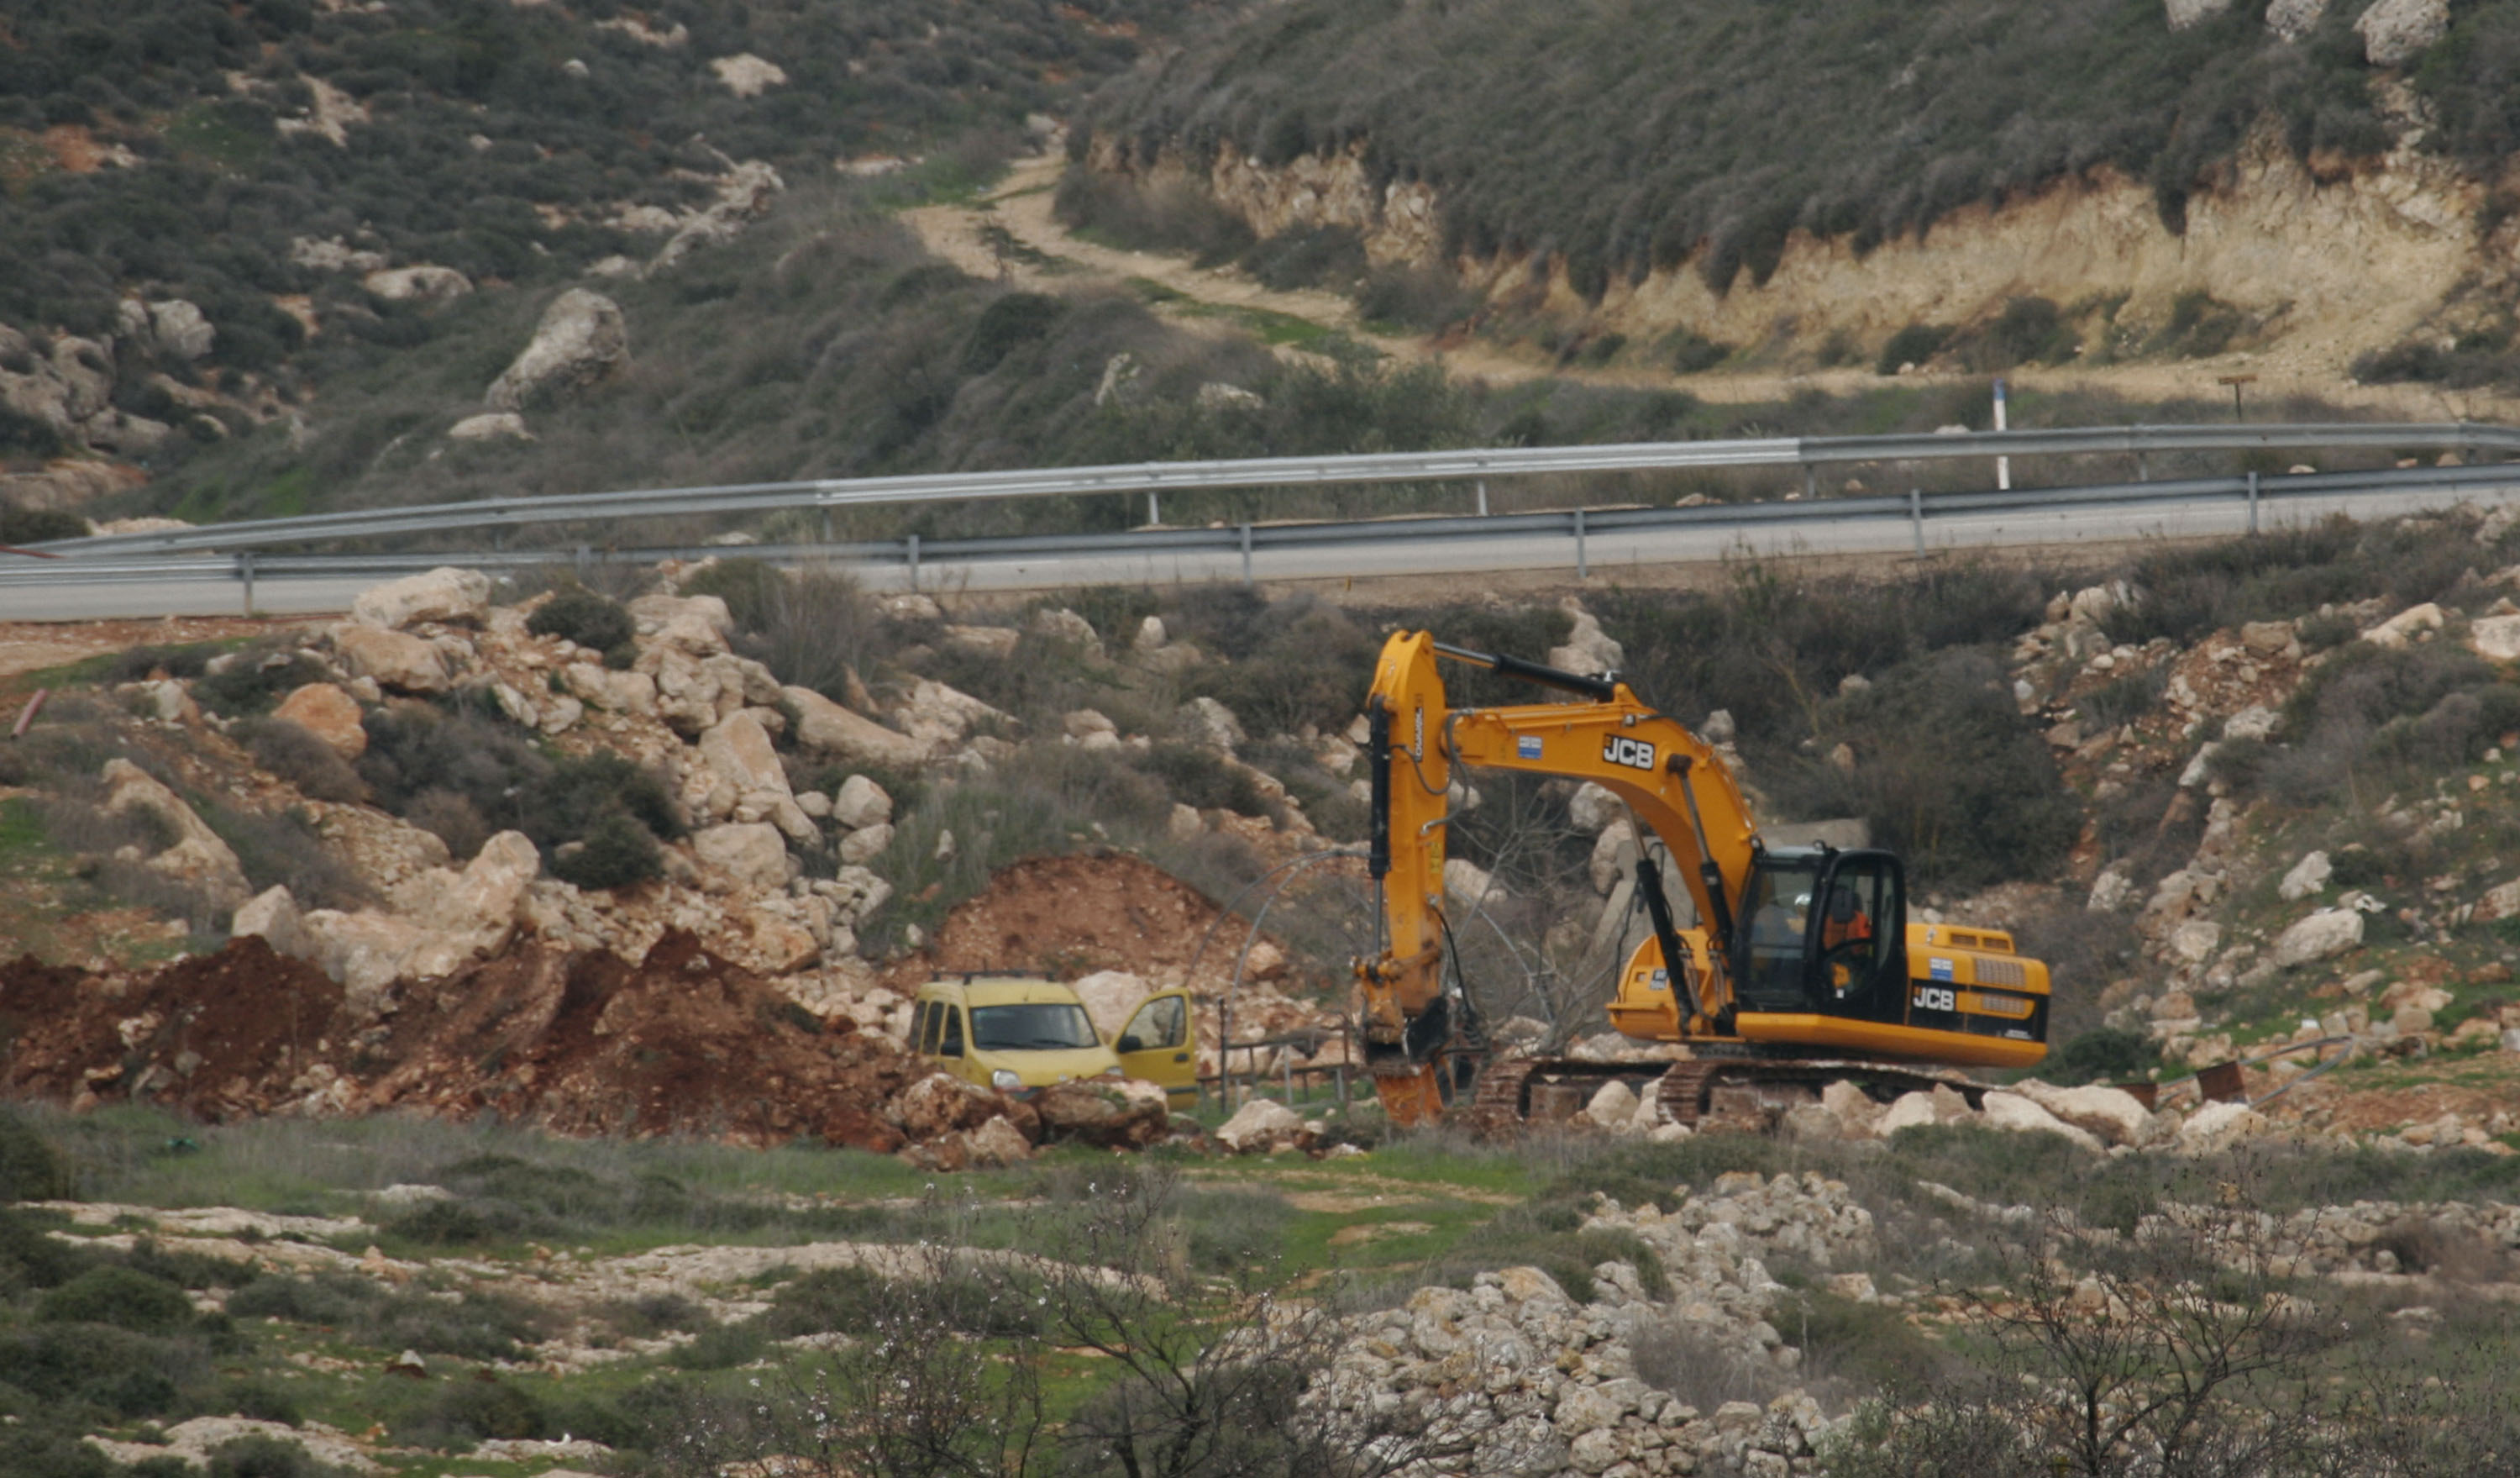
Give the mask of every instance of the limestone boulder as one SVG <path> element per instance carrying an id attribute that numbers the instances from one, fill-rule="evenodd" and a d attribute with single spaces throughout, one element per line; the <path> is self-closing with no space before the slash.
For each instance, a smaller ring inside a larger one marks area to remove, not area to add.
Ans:
<path id="1" fill-rule="evenodd" d="M 2401 649 L 2411 643 L 2419 633 L 2440 630 L 2445 622 L 2445 614 L 2437 603 L 2425 602 L 2408 608 L 2384 622 L 2362 632 L 2362 639 L 2387 649 Z"/>
<path id="2" fill-rule="evenodd" d="M 372 587 L 354 598 L 351 619 L 360 624 L 386 630 L 399 630 L 420 623 L 478 625 L 487 612 L 492 590 L 488 577 L 474 570 L 440 568 Z"/>
<path id="3" fill-rule="evenodd" d="M 370 678 L 382 687 L 403 693 L 421 695 L 445 692 L 452 684 L 444 657 L 434 644 L 405 632 L 352 624 L 335 627 L 333 638 L 334 649 L 353 675 Z"/>
<path id="4" fill-rule="evenodd" d="M 1984 1096 L 1983 1121 L 1988 1127 L 2016 1132 L 2038 1132 L 2054 1133 L 2090 1151 L 2098 1152 L 2105 1147 L 2096 1135 L 2066 1123 L 2027 1096 L 2016 1092 L 1991 1091 Z"/>
<path id="5" fill-rule="evenodd" d="M 1004 1105 L 998 1095 L 939 1070 L 916 1082 L 896 1095 L 892 1107 L 899 1116 L 901 1131 L 915 1140 L 923 1140 L 973 1128 L 1003 1115 Z"/>
<path id="6" fill-rule="evenodd" d="M 297 957 L 308 957 L 312 945 L 302 925 L 301 914 L 290 890 L 284 886 L 275 886 L 258 895 L 235 911 L 231 925 L 231 938 L 261 937 L 276 953 Z"/>
<path id="7" fill-rule="evenodd" d="M 2359 947 L 2363 940 L 2364 920 L 2360 911 L 2350 908 L 2323 909 L 2295 922 L 2278 937 L 2272 955 L 2278 968 L 2291 968 L 2339 956 Z"/>
<path id="8" fill-rule="evenodd" d="M 1051 642 L 1097 660 L 1103 656 L 1102 642 L 1090 622 L 1076 612 L 1063 608 L 1044 608 L 1035 612 L 1029 624 L 1033 631 Z"/>
<path id="9" fill-rule="evenodd" d="M 844 762 L 896 770 L 915 769 L 926 761 L 929 751 L 916 739 L 872 720 L 807 688 L 789 686 L 784 692 L 799 716 L 797 741 L 806 747 Z"/>
<path id="10" fill-rule="evenodd" d="M 618 305 L 598 293 L 575 287 L 560 295 L 545 310 L 530 343 L 485 392 L 485 404 L 493 411 L 520 411 L 563 397 L 607 380 L 629 362 L 630 354 L 624 317 Z"/>
<path id="11" fill-rule="evenodd" d="M 2243 1104 L 2227 1102 L 2210 1102 L 2188 1115 L 2178 1131 L 2175 1145 L 2183 1154 L 2203 1154 L 2220 1152 L 2241 1141 L 2265 1133 L 2270 1127 L 2268 1119 Z"/>
<path id="12" fill-rule="evenodd" d="M 700 754 L 708 768 L 742 796 L 765 792 L 782 799 L 792 799 L 792 792 L 769 732 L 750 710 L 739 710 L 706 731 L 699 741 Z"/>
<path id="13" fill-rule="evenodd" d="M 200 307 L 186 300 L 173 299 L 151 301 L 147 304 L 150 332 L 159 351 L 175 359 L 190 361 L 202 359 L 211 353 L 215 341 L 215 329 Z"/>
<path id="14" fill-rule="evenodd" d="M 1230 1151 L 1238 1154 L 1261 1152 L 1291 1142 L 1304 1131 L 1302 1118 L 1283 1104 L 1263 1098 L 1254 1098 L 1240 1107 L 1212 1136 Z"/>
<path id="15" fill-rule="evenodd" d="M 112 814 L 150 813 L 174 837 L 172 843 L 144 860 L 150 870 L 188 885 L 213 907 L 232 910 L 248 901 L 251 893 L 233 850 L 178 795 L 128 760 L 118 758 L 106 762 L 102 776 L 108 790 L 104 809 Z"/>
<path id="16" fill-rule="evenodd" d="M 528 442 L 537 440 L 522 416 L 514 412 L 484 412 L 457 420 L 445 433 L 447 439 L 460 442 L 483 443 L 503 440 Z"/>
<path id="17" fill-rule="evenodd" d="M 1186 716 L 1190 723 L 1194 742 L 1222 754 L 1233 755 L 1248 738 L 1239 719 L 1226 705 L 1210 697 L 1201 696 L 1193 699 L 1186 707 Z"/>
<path id="18" fill-rule="evenodd" d="M 2363 38 L 2366 61 L 2373 67 L 2398 68 L 2410 64 L 2447 35 L 2450 20 L 2448 0 L 2378 0 L 2360 15 L 2353 29 Z"/>
<path id="19" fill-rule="evenodd" d="M 2331 860 L 2324 851 L 2314 851 L 2305 854 L 2278 882 L 2278 895 L 2284 901 L 2299 901 L 2323 891 L 2333 871 Z"/>
<path id="20" fill-rule="evenodd" d="M 367 272 L 362 279 L 362 286 L 373 296 L 387 302 L 446 301 L 469 294 L 474 289 L 472 280 L 458 269 L 432 264 L 419 264 L 398 268 L 388 268 Z"/>
<path id="21" fill-rule="evenodd" d="M 1603 630 L 1597 618 L 1572 597 L 1566 597 L 1560 605 L 1572 618 L 1572 626 L 1566 642 L 1551 649 L 1547 656 L 1548 665 L 1565 670 L 1590 675 L 1620 670 L 1625 664 L 1623 647 Z"/>
<path id="22" fill-rule="evenodd" d="M 1126 971 L 1106 970 L 1090 974 L 1073 983 L 1071 987 L 1085 1006 L 1099 1034 L 1106 1040 L 1113 1039 L 1151 992 L 1148 982 L 1141 976 Z"/>
<path id="23" fill-rule="evenodd" d="M 1623 1082 L 1612 1080 L 1596 1090 L 1583 1112 L 1583 1117 L 1597 1127 L 1615 1132 L 1625 1132 L 1634 1126 L 1639 1106 L 1639 1096 Z"/>
<path id="24" fill-rule="evenodd" d="M 2222 14 L 2228 9 L 2231 0 L 2165 0 L 2166 21 L 2171 31 L 2184 30 L 2211 17 Z"/>
<path id="25" fill-rule="evenodd" d="M 2272 0 L 2265 15 L 2266 26 L 2279 38 L 2287 42 L 2297 42 L 2311 33 L 2323 14 L 2328 0 Z"/>
<path id="26" fill-rule="evenodd" d="M 764 891 L 784 888 L 788 879 L 788 855 L 782 834 L 770 823 L 729 823 L 695 832 L 692 840 L 697 859 L 734 887 Z"/>
<path id="27" fill-rule="evenodd" d="M 403 973 L 422 979 L 446 975 L 474 958 L 498 953 L 512 939 L 526 902 L 529 887 L 541 872 L 541 857 L 533 843 L 520 832 L 509 831 L 493 835 L 462 870 L 428 869 L 394 890 L 392 897 L 397 914 L 423 931 L 423 940 L 402 966 Z"/>
<path id="28" fill-rule="evenodd" d="M 892 819 L 893 806 L 891 798 L 881 785 L 864 775 L 850 775 L 832 798 L 831 815 L 834 823 L 845 828 L 854 829 L 886 823 Z"/>
<path id="29" fill-rule="evenodd" d="M 2060 1088 L 2034 1079 L 2016 1085 L 2016 1090 L 2066 1124 L 2094 1135 L 2109 1145 L 2138 1145 L 2148 1142 L 2155 1132 L 2155 1117 L 2132 1094 L 2120 1088 L 2095 1085 Z"/>
<path id="30" fill-rule="evenodd" d="M 837 850 L 841 861 L 846 864 L 867 865 L 884 854 L 891 847 L 896 835 L 895 827 L 889 822 L 878 822 L 849 832 L 841 839 Z"/>
<path id="31" fill-rule="evenodd" d="M 311 947 L 307 957 L 344 989 L 346 1006 L 359 1018 L 371 1019 L 390 1008 L 393 983 L 403 974 L 407 962 L 426 941 L 422 928 L 405 919 L 373 909 L 350 912 L 321 909 L 306 913 L 301 920 Z"/>
<path id="32" fill-rule="evenodd" d="M 1041 1119 L 1046 1139 L 1116 1148 L 1140 1148 L 1162 1139 L 1170 1130 L 1170 1112 L 1164 1089 L 1132 1080 L 1103 1077 L 1088 1080 L 1072 1080 L 1041 1089 L 1029 1103 Z"/>
<path id="33" fill-rule="evenodd" d="M 969 1163 L 982 1168 L 1001 1167 L 1020 1162 L 1031 1157 L 1033 1146 L 1018 1128 L 1007 1118 L 995 1117 L 963 1133 Z"/>
<path id="34" fill-rule="evenodd" d="M 2466 643 L 2477 655 L 2496 662 L 2520 662 L 2520 615 L 2484 617 L 2472 622 Z"/>
<path id="35" fill-rule="evenodd" d="M 1443 869 L 1446 895 L 1473 904 L 1506 901 L 1509 896 L 1488 871 L 1463 858 L 1452 857 L 1446 859 Z"/>
<path id="36" fill-rule="evenodd" d="M 1625 806 L 1617 796 L 1603 787 L 1589 781 L 1581 785 L 1569 801 L 1570 819 L 1580 831 L 1598 835 L 1628 814 Z"/>
<path id="37" fill-rule="evenodd" d="M 300 687 L 288 694 L 275 709 L 274 717 L 294 722 L 319 738 L 344 761 L 354 760 L 364 753 L 368 743 L 358 701 L 333 683 L 312 683 Z"/>

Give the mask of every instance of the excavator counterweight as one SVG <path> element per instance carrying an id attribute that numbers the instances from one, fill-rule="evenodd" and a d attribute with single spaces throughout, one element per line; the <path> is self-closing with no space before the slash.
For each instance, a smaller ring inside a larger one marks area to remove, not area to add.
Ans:
<path id="1" fill-rule="evenodd" d="M 1755 1109 L 1817 1093 L 1819 1083 L 1844 1078 L 1881 1095 L 1945 1082 L 1973 1099 L 1984 1089 L 1947 1068 L 2031 1066 L 2046 1056 L 2048 972 L 2000 931 L 1908 922 L 1904 866 L 1887 851 L 1766 847 L 1724 755 L 1684 724 L 1647 705 L 1613 675 L 1589 676 L 1442 644 L 1425 632 L 1396 632 L 1383 647 L 1366 706 L 1372 824 L 1369 870 L 1377 890 L 1377 953 L 1356 961 L 1365 1065 L 1393 1123 L 1407 1127 L 1467 1108 L 1488 1124 L 1555 1117 L 1609 1079 L 1634 1080 L 1674 1122 L 1692 1123 L 1724 1101 Z M 1620 972 L 1608 1020 L 1624 1036 L 1688 1049 L 1671 1066 L 1491 1057 L 1474 1005 L 1459 978 L 1443 876 L 1455 768 L 1502 769 L 1589 781 L 1612 793 L 1637 821 L 1636 890 L 1648 928 Z M 1568 694 L 1568 701 L 1460 710 L 1448 706 L 1439 658 L 1485 668 Z"/>

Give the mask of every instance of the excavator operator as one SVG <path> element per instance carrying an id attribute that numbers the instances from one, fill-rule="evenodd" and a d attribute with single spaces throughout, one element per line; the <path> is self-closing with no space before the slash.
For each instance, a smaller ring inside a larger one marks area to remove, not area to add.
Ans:
<path id="1" fill-rule="evenodd" d="M 1871 918 L 1863 908 L 1855 889 L 1842 883 L 1832 886 L 1822 926 L 1822 959 L 1827 963 L 1834 993 L 1842 999 L 1855 978 L 1855 963 L 1875 935 Z"/>

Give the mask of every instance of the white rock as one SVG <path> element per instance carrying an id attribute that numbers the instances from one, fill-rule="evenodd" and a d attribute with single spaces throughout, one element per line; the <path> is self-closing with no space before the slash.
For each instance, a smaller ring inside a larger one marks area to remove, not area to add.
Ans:
<path id="1" fill-rule="evenodd" d="M 447 975 L 475 957 L 495 954 L 511 941 L 524 909 L 530 885 L 541 872 L 541 859 L 535 845 L 521 833 L 507 830 L 491 837 L 462 870 L 428 868 L 392 890 L 396 913 L 421 932 L 421 940 L 403 963 L 401 972 L 420 979 Z"/>
<path id="2" fill-rule="evenodd" d="M 2478 655 L 2495 662 L 2520 662 L 2520 615 L 2481 617 L 2471 624 L 2466 645 Z"/>
<path id="3" fill-rule="evenodd" d="M 1169 638 L 1168 628 L 1159 617 L 1150 615 L 1143 619 L 1132 640 L 1132 650 L 1142 653 L 1156 651 L 1165 646 Z"/>
<path id="4" fill-rule="evenodd" d="M 462 271 L 436 264 L 418 264 L 410 266 L 370 271 L 362 277 L 362 285 L 372 296 L 390 302 L 448 300 L 473 292 L 473 283 Z"/>
<path id="5" fill-rule="evenodd" d="M 2267 27 L 2285 42 L 2298 42 L 2314 29 L 2324 11 L 2327 0 L 2272 0 L 2264 17 Z"/>
<path id="6" fill-rule="evenodd" d="M 709 65 L 711 70 L 736 98 L 755 98 L 770 87 L 786 85 L 788 76 L 779 66 L 749 53 L 739 54 L 712 59 Z"/>
<path id="7" fill-rule="evenodd" d="M 1570 818 L 1579 831 L 1598 835 L 1614 821 L 1626 818 L 1627 810 L 1624 803 L 1613 793 L 1595 783 L 1587 781 L 1579 787 L 1568 802 Z"/>
<path id="8" fill-rule="evenodd" d="M 2133 1094 L 2119 1087 L 2095 1085 L 2057 1088 L 2038 1080 L 2027 1080 L 2015 1088 L 2066 1124 L 2091 1132 L 2109 1144 L 2140 1145 L 2150 1139 L 2154 1130 L 2154 1117 Z"/>
<path id="9" fill-rule="evenodd" d="M 1940 1122 L 1935 1102 L 1929 1092 L 1912 1091 L 1897 1098 L 1876 1122 L 1875 1130 L 1885 1139 L 1907 1127 L 1930 1126 Z"/>
<path id="10" fill-rule="evenodd" d="M 2182 1153 L 2200 1154 L 2216 1152 L 2229 1147 L 2238 1141 L 2264 1132 L 2270 1125 L 2264 1117 L 2242 1103 L 2209 1102 L 2188 1116 L 2178 1131 L 2176 1144 Z"/>
<path id="11" fill-rule="evenodd" d="M 2450 19 L 2447 0 L 2376 0 L 2356 21 L 2354 30 L 2363 37 L 2366 60 L 2373 67 L 2398 68 L 2412 62 L 2447 34 Z"/>
<path id="12" fill-rule="evenodd" d="M 1622 877 L 1632 874 L 1640 854 L 1633 825 L 1623 816 L 1601 832 L 1595 845 L 1588 863 L 1589 878 L 1596 893 L 1604 896 L 1609 895 Z"/>
<path id="13" fill-rule="evenodd" d="M 492 585 L 487 576 L 475 571 L 444 567 L 368 588 L 355 598 L 350 612 L 354 623 L 383 630 L 398 630 L 419 623 L 478 625 L 488 607 Z"/>
<path id="14" fill-rule="evenodd" d="M 2204 920 L 2191 920 L 2180 924 L 2172 933 L 2168 942 L 2168 952 L 2173 958 L 2189 965 L 2200 965 L 2211 959 L 2219 947 L 2222 931 L 2221 924 Z"/>
<path id="15" fill-rule="evenodd" d="M 792 799 L 792 792 L 769 733 L 750 710 L 739 710 L 702 734 L 698 748 L 710 769 L 741 793 L 768 792 L 778 797 Z"/>
<path id="16" fill-rule="evenodd" d="M 2044 1132 L 2059 1134 L 2079 1146 L 2096 1153 L 2104 1148 L 2100 1139 L 2089 1132 L 2066 1123 L 2027 1096 L 2014 1092 L 1998 1090 L 1986 1093 L 1983 1104 L 1983 1120 L 1989 1127 L 2018 1132 Z"/>
<path id="17" fill-rule="evenodd" d="M 2438 604 L 2427 602 L 2410 607 L 2386 621 L 2362 632 L 2362 639 L 2383 648 L 2398 649 L 2408 645 L 2418 631 L 2438 630 L 2444 625 L 2445 616 Z"/>
<path id="18" fill-rule="evenodd" d="M 103 809 L 116 815 L 138 810 L 156 815 L 176 840 L 144 862 L 150 870 L 191 885 L 214 907 L 233 910 L 248 901 L 250 891 L 235 853 L 178 795 L 126 759 L 108 760 L 101 772 L 109 793 Z"/>
<path id="19" fill-rule="evenodd" d="M 2314 851 L 2305 854 L 2281 879 L 2278 886 L 2279 897 L 2286 901 L 2298 901 L 2324 891 L 2333 870 L 2330 859 L 2324 851 Z"/>
<path id="20" fill-rule="evenodd" d="M 461 419 L 448 429 L 446 435 L 449 440 L 475 442 L 505 439 L 528 442 L 535 440 L 522 416 L 515 412 L 484 412 Z"/>
<path id="21" fill-rule="evenodd" d="M 493 411 L 521 411 L 540 401 L 593 385 L 618 371 L 630 358 L 622 310 L 607 297 L 574 287 L 558 296 L 546 309 L 529 344 L 487 390 L 484 402 Z"/>
<path id="22" fill-rule="evenodd" d="M 190 301 L 177 299 L 152 301 L 147 304 L 151 334 L 159 348 L 172 357 L 189 361 L 203 358 L 212 351 L 216 331 L 201 309 Z"/>
<path id="23" fill-rule="evenodd" d="M 1029 623 L 1031 630 L 1054 642 L 1097 659 L 1102 657 L 1102 645 L 1091 623 L 1074 611 L 1061 608 L 1043 608 L 1034 613 Z"/>
<path id="24" fill-rule="evenodd" d="M 1597 619 L 1573 596 L 1562 599 L 1560 605 L 1574 620 L 1566 642 L 1550 650 L 1546 658 L 1549 666 L 1590 676 L 1614 671 L 1624 666 L 1624 650 L 1620 643 L 1606 635 Z"/>
<path id="25" fill-rule="evenodd" d="M 1270 1147 L 1281 1141 L 1290 1139 L 1304 1128 L 1300 1116 L 1282 1104 L 1264 1098 L 1254 1098 L 1245 1104 L 1214 1132 L 1213 1138 L 1237 1154 Z"/>
<path id="26" fill-rule="evenodd" d="M 1107 1040 L 1115 1038 L 1138 1007 L 1152 992 L 1144 977 L 1124 971 L 1106 970 L 1090 974 L 1074 982 L 1071 988 L 1085 1006 L 1099 1033 Z"/>
<path id="27" fill-rule="evenodd" d="M 2169 28 L 2174 31 L 2186 29 L 2202 21 L 2223 13 L 2228 9 L 2231 0 L 2165 0 L 2166 18 Z"/>
<path id="28" fill-rule="evenodd" d="M 1585 1115 L 1597 1127 L 1623 1132 L 1633 1126 L 1639 1105 L 1638 1095 L 1622 1082 L 1613 1080 L 1602 1085 L 1587 1104 Z"/>
<path id="29" fill-rule="evenodd" d="M 2361 946 L 2365 925 L 2359 909 L 2322 909 L 2296 922 L 2285 930 L 2274 945 L 2273 961 L 2279 968 L 2289 968 L 2334 957 Z"/>
<path id="30" fill-rule="evenodd" d="M 733 823 L 706 828 L 694 834 L 693 845 L 697 857 L 705 866 L 713 868 L 737 886 L 763 891 L 785 888 L 788 875 L 788 854 L 780 832 L 768 823 Z"/>
<path id="31" fill-rule="evenodd" d="M 831 815 L 837 825 L 852 829 L 879 824 L 890 820 L 893 813 L 893 801 L 880 785 L 864 775 L 850 775 L 842 784 L 831 803 Z"/>
<path id="32" fill-rule="evenodd" d="M 2227 719 L 2223 729 L 2224 740 L 2248 739 L 2264 741 L 2272 736 L 2279 720 L 2279 714 L 2274 710 L 2262 705 L 2253 705 L 2243 709 Z"/>
<path id="33" fill-rule="evenodd" d="M 837 850 L 841 861 L 848 864 L 867 865 L 884 854 L 892 844 L 896 830 L 889 822 L 877 822 L 848 832 L 840 841 Z"/>
<path id="34" fill-rule="evenodd" d="M 1196 743 L 1232 756 L 1246 739 L 1245 732 L 1238 716 L 1222 703 L 1210 697 L 1200 696 L 1191 700 L 1186 709 L 1192 718 Z"/>
<path id="35" fill-rule="evenodd" d="M 307 956 L 311 944 L 303 929 L 300 913 L 288 887 L 275 885 L 235 910 L 231 926 L 231 937 L 261 936 L 275 952 L 295 957 Z"/>
<path id="36" fill-rule="evenodd" d="M 916 769 L 927 759 L 929 751 L 917 740 L 857 714 L 812 690 L 789 686 L 784 692 L 799 716 L 797 742 L 808 748 L 855 763 L 871 764 L 889 769 Z M 846 816 L 846 786 L 835 804 L 835 815 Z"/>
<path id="37" fill-rule="evenodd" d="M 1509 896 L 1486 870 L 1462 858 L 1447 858 L 1444 864 L 1444 880 L 1447 895 L 1473 904 L 1504 901 Z"/>

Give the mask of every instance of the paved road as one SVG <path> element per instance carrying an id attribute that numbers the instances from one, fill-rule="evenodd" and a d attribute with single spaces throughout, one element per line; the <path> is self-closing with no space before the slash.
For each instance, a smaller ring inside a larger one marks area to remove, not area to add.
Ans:
<path id="1" fill-rule="evenodd" d="M 2135 514 L 2120 508 L 2070 505 L 2049 513 L 2009 512 L 1933 517 L 1924 524 L 1928 550 L 2053 546 L 2157 537 L 2180 539 L 2231 535 L 2247 531 L 2246 503 L 2223 497 L 2147 504 Z M 1584 553 L 1596 578 L 1646 567 L 1704 564 L 1752 554 L 1771 557 L 1877 554 L 1891 560 L 1913 553 L 1915 532 L 1904 519 L 1852 520 L 1771 531 L 1736 527 L 1658 530 L 1590 535 Z M 1561 571 L 1573 577 L 1577 552 L 1571 537 L 1428 538 L 1255 551 L 1249 573 L 1263 580 Z M 68 621 L 242 613 L 244 596 L 227 560 L 206 559 L 199 577 L 0 585 L 0 621 Z M 1239 579 L 1245 571 L 1238 552 L 1164 552 L 1136 556 L 1118 553 L 922 565 L 918 584 L 930 590 L 1013 591 L 1109 583 L 1169 583 Z M 2520 494 L 2519 482 L 2488 487 L 2421 488 L 2302 497 L 2263 505 L 2264 526 L 2310 522 L 2340 512 L 2361 518 L 2393 516 L 2466 502 L 2493 503 Z M 377 576 L 281 578 L 265 575 L 255 584 L 253 608 L 273 616 L 341 612 Z M 910 578 L 900 566 L 874 566 L 861 572 L 875 588 L 902 588 Z"/>

